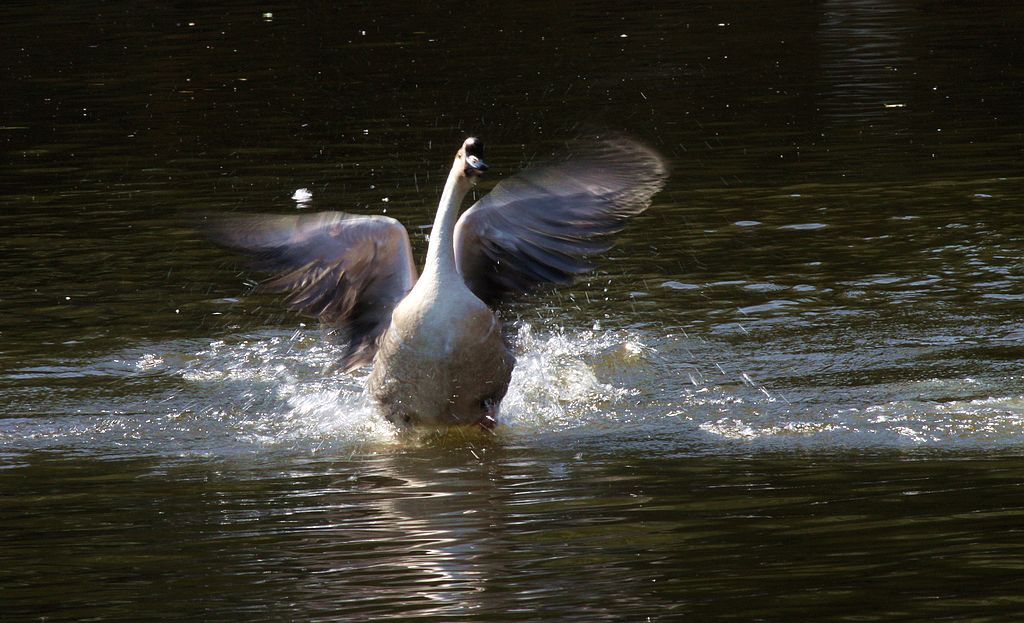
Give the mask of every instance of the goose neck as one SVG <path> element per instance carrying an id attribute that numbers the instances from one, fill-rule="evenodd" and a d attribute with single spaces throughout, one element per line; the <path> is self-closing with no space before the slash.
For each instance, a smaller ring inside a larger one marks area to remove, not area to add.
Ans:
<path id="1" fill-rule="evenodd" d="M 455 166 L 450 173 L 442 194 L 431 232 L 424 272 L 424 276 L 430 273 L 447 274 L 453 274 L 457 272 L 455 264 L 454 245 L 454 230 L 460 206 L 468 191 L 470 185 L 460 167 Z"/>

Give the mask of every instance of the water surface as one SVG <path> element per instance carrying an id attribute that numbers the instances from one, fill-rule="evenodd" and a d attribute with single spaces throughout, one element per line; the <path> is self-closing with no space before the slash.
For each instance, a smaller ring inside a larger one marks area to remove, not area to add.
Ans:
<path id="1" fill-rule="evenodd" d="M 1024 463 L 1024 222 L 1020 218 L 1022 148 L 1020 7 L 996 2 L 961 7 L 877 0 L 816 3 L 648 5 L 619 11 L 602 3 L 423 6 L 301 3 L 137 6 L 86 2 L 52 11 L 29 2 L 3 5 L 0 243 L 0 606 L 4 620 L 699 620 L 1011 620 L 1020 614 Z M 420 257 L 449 159 L 467 133 L 485 139 L 492 174 L 480 190 L 558 150 L 568 137 L 604 129 L 628 131 L 664 153 L 674 172 L 668 186 L 591 275 L 572 287 L 536 295 L 509 310 L 520 360 L 496 435 L 399 435 L 370 408 L 363 391 L 366 370 L 348 376 L 333 369 L 340 351 L 312 321 L 288 313 L 274 297 L 247 295 L 255 276 L 192 227 L 206 214 L 340 210 L 396 216 L 408 226 Z M 306 204 L 290 199 L 299 187 L 313 194 Z"/>

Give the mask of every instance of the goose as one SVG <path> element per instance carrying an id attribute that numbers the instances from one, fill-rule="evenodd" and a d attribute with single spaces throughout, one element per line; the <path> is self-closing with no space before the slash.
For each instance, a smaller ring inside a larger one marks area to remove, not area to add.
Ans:
<path id="1" fill-rule="evenodd" d="M 400 428 L 475 425 L 490 430 L 497 424 L 498 408 L 509 387 L 515 359 L 503 333 L 499 310 L 512 298 L 548 284 L 567 284 L 595 267 L 590 258 L 611 248 L 610 237 L 623 229 L 628 219 L 645 211 L 667 178 L 667 165 L 657 152 L 628 137 L 614 136 L 577 143 L 567 159 L 544 166 L 532 166 L 500 182 L 459 217 L 459 209 L 470 190 L 489 168 L 483 160 L 483 142 L 468 137 L 457 151 L 440 198 L 421 275 L 417 276 L 408 232 L 398 220 L 382 215 L 357 215 L 332 211 L 297 215 L 224 216 L 208 221 L 206 231 L 217 244 L 250 257 L 256 270 L 275 273 L 257 289 L 286 295 L 286 305 L 340 330 L 346 339 L 339 366 L 348 372 L 372 363 L 366 385 L 369 396 L 387 420 Z"/>

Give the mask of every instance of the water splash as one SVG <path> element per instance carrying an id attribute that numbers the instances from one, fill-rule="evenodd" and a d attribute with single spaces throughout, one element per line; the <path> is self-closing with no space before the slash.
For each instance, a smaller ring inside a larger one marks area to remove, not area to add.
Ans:
<path id="1" fill-rule="evenodd" d="M 809 355 L 829 360 L 842 378 L 844 366 L 864 368 L 864 355 L 851 354 L 845 363 L 833 354 L 753 353 L 747 346 L 749 335 L 697 337 L 636 329 L 573 330 L 558 326 L 536 328 L 523 322 L 516 337 L 518 362 L 502 410 L 496 443 L 517 445 L 590 444 L 593 448 L 708 452 L 829 448 L 969 448 L 1024 445 L 1024 396 L 1005 394 L 1005 379 L 944 378 L 847 384 L 816 378 L 789 377 L 793 370 L 813 369 Z M 92 361 L 68 361 L 16 371 L 17 381 L 28 388 L 21 402 L 31 405 L 24 417 L 0 419 L 0 449 L 59 449 L 101 454 L 145 454 L 218 457 L 280 452 L 356 454 L 402 451 L 424 439 L 400 434 L 376 412 L 365 393 L 366 370 L 350 375 L 335 369 L 342 350 L 314 329 L 293 332 L 267 331 L 210 341 L 183 341 L 144 345 Z"/>
<path id="2" fill-rule="evenodd" d="M 221 417 L 239 441 L 263 448 L 283 447 L 316 451 L 350 449 L 368 449 L 396 442 L 395 430 L 374 412 L 365 395 L 364 376 L 342 374 L 336 368 L 341 350 L 336 344 L 320 339 L 318 332 L 297 332 L 289 336 L 255 336 L 235 342 L 215 341 L 199 353 L 192 364 L 177 372 L 197 389 L 201 396 L 219 398 L 219 404 L 200 407 L 200 412 Z"/>
<path id="3" fill-rule="evenodd" d="M 502 423 L 518 435 L 545 430 L 561 430 L 593 425 L 616 417 L 614 406 L 617 402 L 634 393 L 634 389 L 599 380 L 598 375 L 602 368 L 633 365 L 641 359 L 645 348 L 640 341 L 612 332 L 585 331 L 570 333 L 560 329 L 552 334 L 536 336 L 530 324 L 522 324 L 519 329 L 517 340 L 520 352 L 508 394 L 502 406 Z"/>

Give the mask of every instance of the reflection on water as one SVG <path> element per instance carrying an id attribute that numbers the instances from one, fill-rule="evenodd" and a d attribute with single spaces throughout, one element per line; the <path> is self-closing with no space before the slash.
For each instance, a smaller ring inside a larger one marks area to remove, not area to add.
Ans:
<path id="1" fill-rule="evenodd" d="M 461 445 L 456 443 L 348 460 L 340 458 L 172 463 L 143 460 L 66 460 L 40 457 L 17 470 L 35 484 L 6 497 L 20 512 L 4 522 L 19 538 L 6 543 L 5 554 L 26 562 L 2 568 L 6 614 L 132 618 L 139 612 L 191 619 L 223 619 L 242 614 L 260 620 L 377 620 L 382 616 L 432 620 L 515 620 L 534 615 L 566 621 L 672 619 L 681 615 L 794 621 L 810 611 L 823 620 L 913 618 L 1013 612 L 1020 607 L 1018 575 L 1021 546 L 1011 535 L 1020 518 L 1021 463 L 1013 458 L 889 455 L 714 456 L 651 460 L 639 455 L 535 450 L 501 445 Z M 957 587 L 941 600 L 934 595 L 948 581 Z M 48 561 L 43 549 L 62 551 L 62 562 Z M 3 471 L 0 483 L 12 484 L 12 470 Z"/>
<path id="2" fill-rule="evenodd" d="M 1012 3 L 949 5 L 865 0 L 820 3 L 644 5 L 620 12 L 603 4 L 424 7 L 401 3 L 155 5 L 79 2 L 57 10 L 20 2 L 2 4 L 0 161 L 0 608 L 2 620 L 193 620 L 667 621 L 672 620 L 1013 620 L 1019 618 L 1024 417 L 1024 223 L 1021 219 L 1021 8 Z M 452 149 L 470 132 L 488 140 L 494 181 L 558 149 L 583 123 L 625 130 L 651 143 L 672 160 L 673 180 L 592 275 L 573 287 L 539 295 L 508 312 L 520 359 L 496 434 L 398 434 L 372 410 L 364 394 L 364 375 L 336 372 L 338 347 L 271 297 L 244 294 L 250 276 L 191 227 L 204 213 L 338 209 L 394 215 L 409 225 L 419 255 Z"/>
<path id="3" fill-rule="evenodd" d="M 881 129 L 875 125 L 895 111 L 906 107 L 912 98 L 913 83 L 910 78 L 916 60 L 909 49 L 914 36 L 920 10 L 908 3 L 889 0 L 869 0 L 857 2 L 834 0 L 822 4 L 821 18 L 822 70 L 827 86 L 822 99 L 822 108 L 827 117 L 838 122 L 843 121 L 876 131 L 892 131 L 900 128 L 902 124 L 884 124 Z"/>

